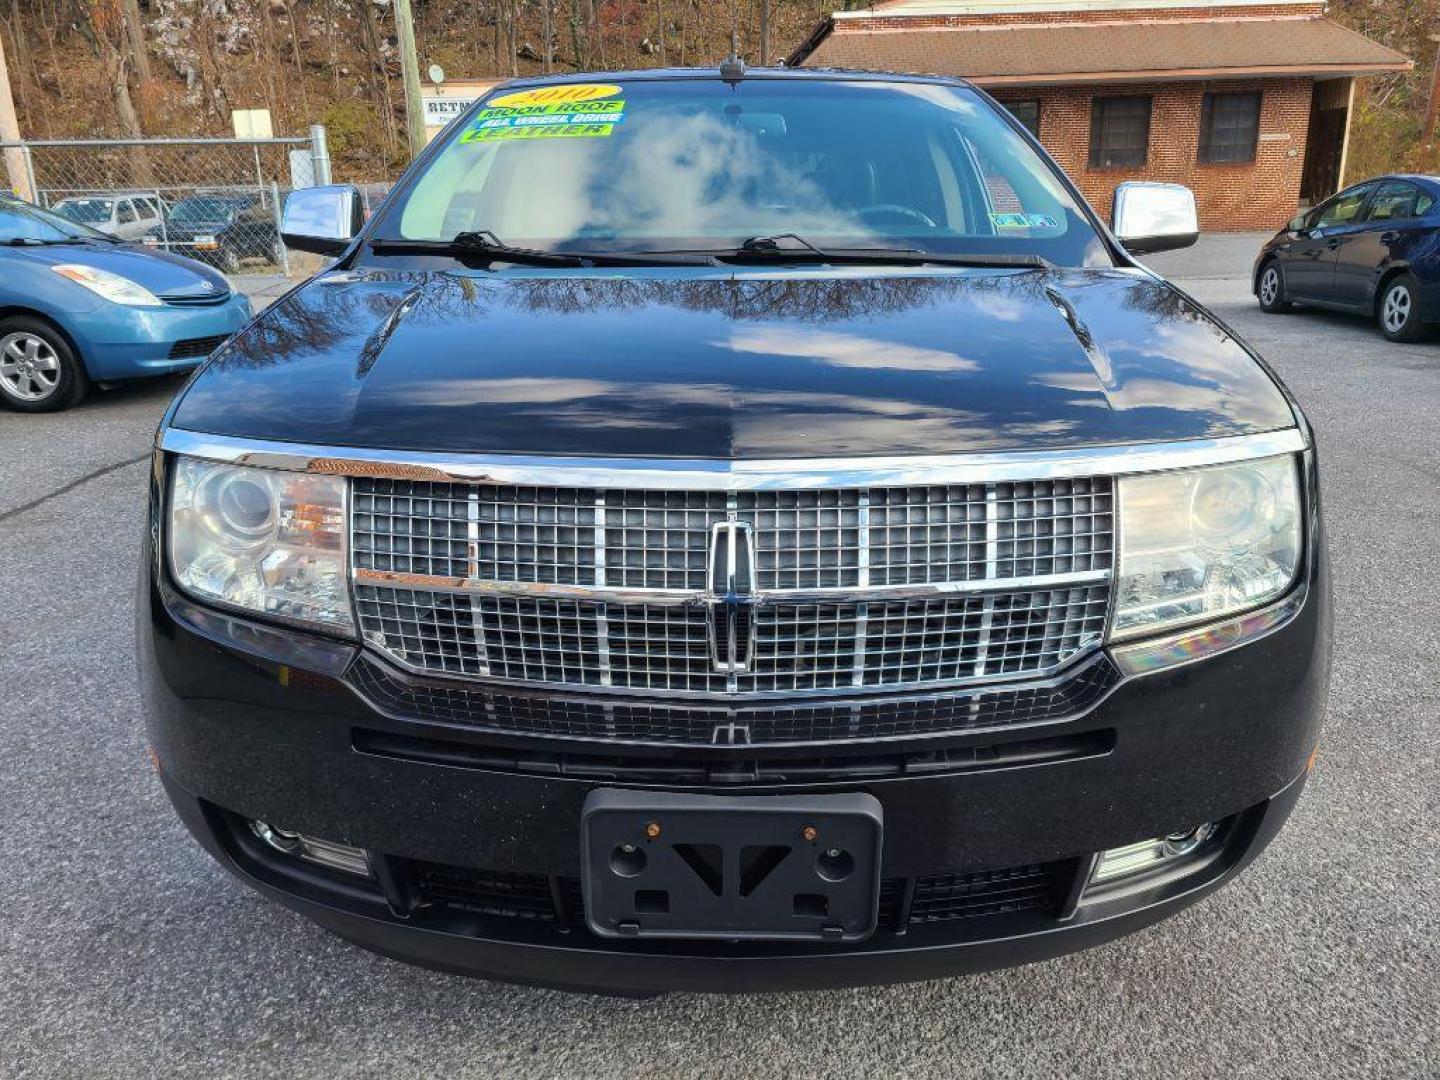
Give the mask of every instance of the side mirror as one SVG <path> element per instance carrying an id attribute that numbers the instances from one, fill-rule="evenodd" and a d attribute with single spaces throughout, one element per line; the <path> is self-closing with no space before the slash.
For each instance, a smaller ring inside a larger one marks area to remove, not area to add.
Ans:
<path id="1" fill-rule="evenodd" d="M 1297 232 L 1302 232 L 1306 230 L 1306 226 L 1307 214 L 1299 214 L 1289 220 L 1286 227 L 1288 231 Z"/>
<path id="2" fill-rule="evenodd" d="M 362 202 L 358 189 L 350 185 L 330 185 L 298 189 L 287 196 L 281 227 L 282 238 L 286 246 L 293 249 L 323 255 L 338 255 L 344 251 L 363 226 Z"/>
<path id="3" fill-rule="evenodd" d="M 1156 182 L 1126 181 L 1118 185 L 1114 194 L 1112 224 L 1113 231 L 1128 252 L 1138 255 L 1188 247 L 1198 240 L 1198 216 L 1193 191 L 1182 185 Z"/>

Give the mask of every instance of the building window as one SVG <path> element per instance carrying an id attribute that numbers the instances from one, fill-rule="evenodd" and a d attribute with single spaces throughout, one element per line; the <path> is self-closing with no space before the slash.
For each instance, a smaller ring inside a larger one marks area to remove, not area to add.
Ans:
<path id="1" fill-rule="evenodd" d="M 1095 98 L 1092 103 L 1092 122 L 1089 163 L 1094 168 L 1143 166 L 1147 161 L 1151 106 L 1151 96 L 1131 95 L 1129 96 Z"/>
<path id="2" fill-rule="evenodd" d="M 1206 93 L 1203 101 L 1199 161 L 1207 163 L 1241 163 L 1254 161 L 1259 130 L 1261 93 Z"/>
<path id="3" fill-rule="evenodd" d="M 1033 135 L 1038 139 L 1040 132 L 1040 105 L 1038 101 L 1030 100 L 1028 101 L 1014 101 L 1002 103 L 1015 118 Z"/>

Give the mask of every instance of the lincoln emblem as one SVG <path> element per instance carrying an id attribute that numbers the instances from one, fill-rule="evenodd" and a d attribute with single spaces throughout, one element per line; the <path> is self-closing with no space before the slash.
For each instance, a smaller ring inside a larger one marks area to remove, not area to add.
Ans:
<path id="1" fill-rule="evenodd" d="M 732 674 L 748 671 L 751 660 L 754 550 L 753 529 L 749 523 L 731 520 L 713 525 L 710 541 L 708 586 L 713 598 L 709 611 L 709 636 L 712 659 L 716 672 Z"/>

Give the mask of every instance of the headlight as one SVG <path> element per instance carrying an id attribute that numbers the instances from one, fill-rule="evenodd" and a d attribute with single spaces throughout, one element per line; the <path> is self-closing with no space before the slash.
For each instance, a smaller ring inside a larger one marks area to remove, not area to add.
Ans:
<path id="1" fill-rule="evenodd" d="M 1300 560 L 1302 519 L 1296 462 L 1291 456 L 1282 456 L 1235 464 L 1121 478 L 1120 487 L 1120 552 L 1116 600 L 1110 637 L 1120 639 L 1219 618 L 1281 596 L 1293 580 Z"/>
<path id="2" fill-rule="evenodd" d="M 180 457 L 175 462 L 171 487 L 168 541 L 171 571 L 177 583 L 193 597 L 291 622 L 349 632 L 353 627 L 346 581 L 344 479 L 333 477 L 246 468 Z"/>
<path id="3" fill-rule="evenodd" d="M 162 306 L 162 301 L 141 285 L 120 275 L 93 267 L 75 264 L 53 265 L 52 270 L 107 300 L 124 305 L 148 307 Z"/>

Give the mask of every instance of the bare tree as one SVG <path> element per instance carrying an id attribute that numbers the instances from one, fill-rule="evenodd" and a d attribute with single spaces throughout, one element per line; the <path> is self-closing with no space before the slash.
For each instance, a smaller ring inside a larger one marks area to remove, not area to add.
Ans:
<path id="1" fill-rule="evenodd" d="M 125 36 L 129 52 L 129 62 L 140 84 L 148 83 L 152 77 L 140 8 L 137 0 L 122 0 L 123 17 Z"/>
<path id="2" fill-rule="evenodd" d="M 132 98 L 129 83 L 130 56 L 121 43 L 128 40 L 125 24 L 124 0 L 83 0 L 75 4 L 76 27 L 84 32 L 104 61 L 106 73 L 112 89 L 113 102 L 123 135 L 131 139 L 143 138 L 143 128 Z M 131 147 L 128 152 L 131 170 L 131 183 L 143 186 L 153 186 L 156 179 L 144 147 Z"/>
<path id="3" fill-rule="evenodd" d="M 574 60 L 573 61 L 576 71 L 585 70 L 585 52 L 581 29 L 582 23 L 581 0 L 571 0 L 571 10 L 569 22 Z"/>
<path id="4" fill-rule="evenodd" d="M 510 75 L 518 75 L 518 33 L 517 26 L 518 0 L 509 0 L 507 23 L 509 40 L 508 47 Z"/>
<path id="5" fill-rule="evenodd" d="M 300 0 L 295 0 L 290 8 L 288 18 L 293 61 L 299 90 L 302 116 L 309 118 L 308 96 L 305 85 L 305 72 L 298 30 L 298 25 L 301 19 Z"/>
<path id="6" fill-rule="evenodd" d="M 381 44 L 382 39 L 371 0 L 362 0 L 363 13 L 362 18 L 369 57 L 366 67 L 374 102 L 382 109 L 384 117 L 383 129 L 385 138 L 384 142 L 387 161 L 397 156 L 398 136 L 396 129 L 395 104 L 392 98 L 383 50 Z"/>
<path id="7" fill-rule="evenodd" d="M 213 12 L 209 4 L 203 3 L 198 5 L 193 34 L 200 47 L 197 51 L 197 69 L 207 109 L 224 119 L 228 116 L 229 100 L 224 87 L 224 70 L 216 53 L 217 29 Z"/>
<path id="8" fill-rule="evenodd" d="M 266 107 L 274 113 L 279 112 L 275 83 L 276 60 L 275 43 L 275 35 L 270 0 L 256 0 L 260 19 L 259 49 L 264 82 L 266 89 Z"/>

